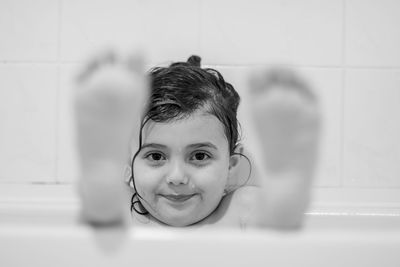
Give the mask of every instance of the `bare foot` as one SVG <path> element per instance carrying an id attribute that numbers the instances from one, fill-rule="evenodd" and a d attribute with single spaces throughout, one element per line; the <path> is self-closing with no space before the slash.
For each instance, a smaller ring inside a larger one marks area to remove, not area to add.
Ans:
<path id="1" fill-rule="evenodd" d="M 252 114 L 261 147 L 263 157 L 261 161 L 263 176 L 262 180 L 264 194 L 261 208 L 264 214 L 262 221 L 266 226 L 280 228 L 293 228 L 301 225 L 304 213 L 308 206 L 310 197 L 310 191 L 317 159 L 316 158 L 318 149 L 320 126 L 320 115 L 317 104 L 317 99 L 305 82 L 292 71 L 284 69 L 277 69 L 267 71 L 254 75 L 251 80 L 251 86 Z"/>
<path id="2" fill-rule="evenodd" d="M 75 112 L 77 127 L 77 139 L 81 172 L 78 186 L 82 207 L 82 220 L 95 225 L 107 225 L 123 223 L 126 214 L 129 209 L 129 192 L 124 182 L 124 169 L 130 152 L 131 142 L 136 140 L 139 132 L 141 114 L 148 95 L 148 86 L 144 71 L 143 61 L 137 57 L 131 57 L 124 60 L 117 58 L 116 54 L 108 52 L 94 58 L 78 78 L 75 102 Z"/>

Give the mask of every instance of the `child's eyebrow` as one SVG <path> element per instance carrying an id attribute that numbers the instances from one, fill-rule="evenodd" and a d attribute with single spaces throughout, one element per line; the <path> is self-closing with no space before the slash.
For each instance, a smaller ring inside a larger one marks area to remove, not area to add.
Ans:
<path id="1" fill-rule="evenodd" d="M 161 144 L 153 143 L 146 143 L 142 145 L 141 148 L 143 149 L 148 147 L 160 149 L 165 149 L 168 147 L 166 146 Z"/>
<path id="2" fill-rule="evenodd" d="M 197 143 L 188 145 L 187 148 L 191 149 L 195 149 L 205 147 L 211 148 L 217 150 L 219 149 L 216 146 L 210 142 L 203 142 L 201 143 Z M 149 147 L 152 148 L 161 149 L 165 149 L 169 148 L 165 145 L 156 143 L 146 143 L 142 145 L 141 149 L 144 149 Z"/>
<path id="3" fill-rule="evenodd" d="M 208 147 L 213 149 L 218 150 L 218 149 L 215 145 L 210 142 L 206 142 L 202 143 L 197 143 L 189 145 L 188 148 L 193 149 L 204 147 Z"/>

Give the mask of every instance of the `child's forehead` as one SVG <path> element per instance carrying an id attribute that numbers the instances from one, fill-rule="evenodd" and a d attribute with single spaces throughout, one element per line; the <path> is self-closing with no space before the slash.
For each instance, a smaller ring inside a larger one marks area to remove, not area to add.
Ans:
<path id="1" fill-rule="evenodd" d="M 225 135 L 224 126 L 216 116 L 204 111 L 198 111 L 184 118 L 175 119 L 164 122 L 156 122 L 151 120 L 147 122 L 143 129 L 143 140 L 157 140 L 165 138 L 200 140 L 212 140 L 221 142 L 223 140 L 228 141 Z"/>

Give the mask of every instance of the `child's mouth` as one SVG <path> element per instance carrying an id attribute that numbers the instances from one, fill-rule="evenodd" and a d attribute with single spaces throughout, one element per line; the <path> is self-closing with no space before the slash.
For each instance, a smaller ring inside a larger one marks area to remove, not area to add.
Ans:
<path id="1" fill-rule="evenodd" d="M 197 194 L 181 195 L 176 195 L 170 194 L 168 195 L 160 195 L 163 197 L 171 201 L 176 202 L 182 202 L 186 201 L 190 199 Z"/>

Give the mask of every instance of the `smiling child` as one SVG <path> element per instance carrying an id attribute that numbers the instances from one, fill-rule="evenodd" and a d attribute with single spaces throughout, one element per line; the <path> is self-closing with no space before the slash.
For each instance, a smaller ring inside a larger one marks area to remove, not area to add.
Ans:
<path id="1" fill-rule="evenodd" d="M 232 187 L 232 182 L 243 160 L 252 165 L 241 144 L 237 114 L 240 98 L 233 86 L 227 82 L 217 70 L 200 67 L 200 57 L 192 56 L 185 62 L 176 62 L 167 67 L 155 68 L 145 75 L 139 59 L 121 60 L 111 53 L 95 60 L 81 78 L 77 100 L 78 141 L 81 158 L 80 194 L 82 201 L 82 219 L 92 224 L 107 225 L 130 221 L 136 225 L 165 225 L 178 227 L 195 226 L 216 226 L 221 225 L 241 228 L 262 226 L 273 227 L 297 227 L 301 224 L 303 212 L 307 206 L 312 173 L 315 163 L 314 151 L 317 146 L 318 114 L 315 103 L 308 95 L 308 88 L 292 81 L 300 81 L 294 76 L 289 76 L 283 72 L 275 75 L 286 79 L 278 79 L 278 87 L 264 82 L 265 76 L 253 78 L 252 88 L 256 95 L 263 99 L 275 99 L 275 101 L 256 103 L 252 110 L 262 116 L 254 116 L 260 125 L 269 125 L 257 128 L 263 150 L 268 150 L 261 161 L 264 166 L 257 166 L 261 170 L 263 186 L 254 186 L 243 182 Z M 275 143 L 278 126 L 295 125 L 290 130 L 299 138 L 290 136 L 283 144 Z M 133 148 L 129 180 L 130 190 L 123 182 L 124 157 L 129 157 L 129 147 Z M 265 108 L 278 117 L 289 110 L 303 116 L 278 120 L 267 116 Z M 286 108 L 273 108 L 277 101 L 290 101 Z M 292 164 L 294 156 L 307 159 L 294 161 L 302 164 Z M 274 96 L 275 92 L 283 93 L 284 98 Z M 130 203 L 132 215 L 127 216 Z M 277 159 L 270 159 L 273 154 L 277 155 Z M 282 189 L 283 183 L 288 190 Z"/>

